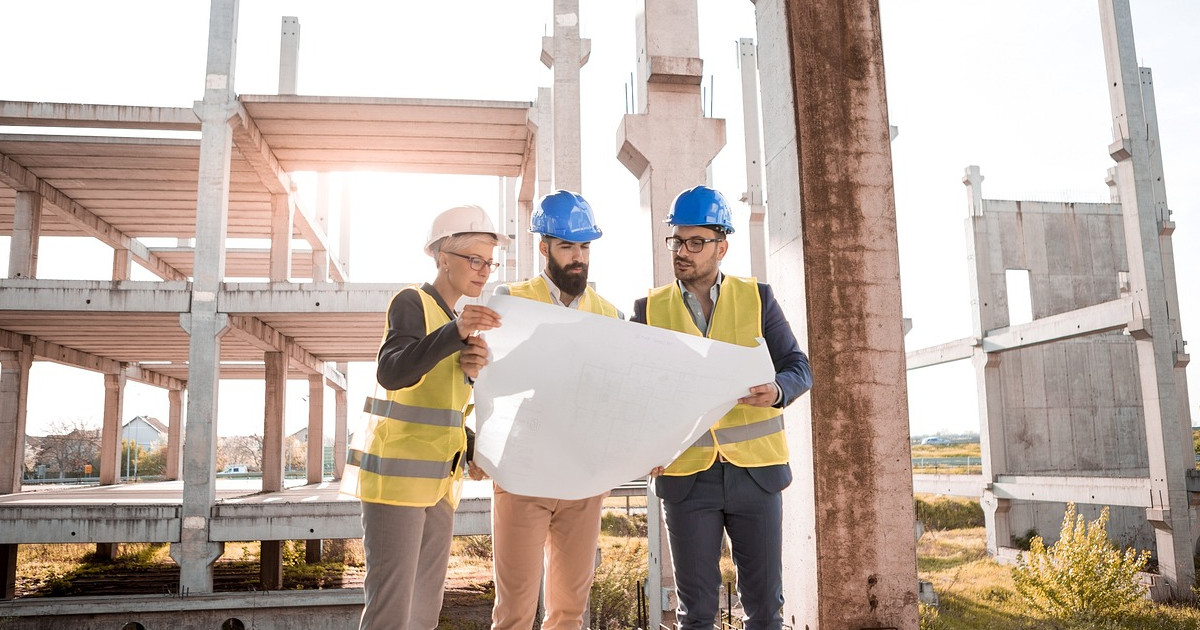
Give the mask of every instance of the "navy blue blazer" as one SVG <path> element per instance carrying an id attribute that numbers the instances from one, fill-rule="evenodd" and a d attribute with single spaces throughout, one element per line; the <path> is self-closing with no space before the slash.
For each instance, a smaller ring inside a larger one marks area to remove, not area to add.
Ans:
<path id="1" fill-rule="evenodd" d="M 782 393 L 781 402 L 775 406 L 782 409 L 812 388 L 812 374 L 808 358 L 800 348 L 788 322 L 769 285 L 759 282 L 758 289 L 761 303 L 762 323 L 762 332 L 776 371 L 775 382 Z M 752 478 L 767 492 L 780 492 L 792 482 L 791 466 L 784 464 L 746 469 Z M 657 496 L 668 501 L 679 501 L 686 497 L 695 481 L 695 475 L 683 476 L 669 476 L 661 475 L 654 480 L 654 489 Z M 646 297 L 635 300 L 631 321 L 646 324 Z"/>

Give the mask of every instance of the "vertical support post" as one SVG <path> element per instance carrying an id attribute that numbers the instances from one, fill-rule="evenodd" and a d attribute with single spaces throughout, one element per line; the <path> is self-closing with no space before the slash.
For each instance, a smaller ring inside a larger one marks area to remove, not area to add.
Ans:
<path id="1" fill-rule="evenodd" d="M 1002 358 L 999 353 L 987 353 L 981 341 L 988 331 L 1007 325 L 1007 312 L 1001 305 L 1008 302 L 1003 297 L 1007 286 L 997 283 L 996 271 L 992 267 L 992 243 L 984 213 L 984 203 L 981 184 L 984 179 L 978 166 L 966 167 L 962 181 L 968 191 L 968 217 L 966 221 L 968 266 L 970 270 L 970 296 L 972 308 L 973 337 L 978 341 L 972 351 L 972 363 L 975 369 L 978 406 L 980 417 L 981 464 L 985 487 L 981 500 L 985 520 L 988 552 L 994 556 L 1000 549 L 1013 544 L 1010 517 L 1011 501 L 996 496 L 991 487 L 997 476 L 1008 472 L 1000 368 Z"/>
<path id="2" fill-rule="evenodd" d="M 229 195 L 232 131 L 228 122 L 233 113 L 234 92 L 233 87 L 238 9 L 238 0 L 213 0 L 210 9 L 209 36 L 204 98 L 195 107 L 201 122 L 200 160 L 198 177 L 195 260 L 190 313 L 181 314 L 181 325 L 189 332 L 188 402 L 183 471 L 184 481 L 180 542 L 172 545 L 171 556 L 180 566 L 180 593 L 187 595 L 213 592 L 212 564 L 223 551 L 223 546 L 209 539 L 211 509 L 215 501 L 215 477 L 217 434 L 217 408 L 220 356 L 220 339 L 228 329 L 228 315 L 217 311 L 217 298 L 224 275 L 224 261 Z"/>
<path id="3" fill-rule="evenodd" d="M 265 369 L 265 389 L 262 479 L 262 492 L 278 492 L 284 488 L 284 427 L 288 360 L 286 351 L 270 351 L 264 353 Z"/>
<path id="4" fill-rule="evenodd" d="M 274 282 L 288 282 L 292 274 L 291 264 L 292 260 L 291 251 L 291 242 L 293 230 L 293 214 L 288 194 L 271 194 L 271 241 L 269 259 L 269 281 Z"/>
<path id="5" fill-rule="evenodd" d="M 750 252 L 751 273 L 761 281 L 767 281 L 766 211 L 763 190 L 763 156 L 759 126 L 758 77 L 758 63 L 757 50 L 753 39 L 743 37 L 739 42 L 739 47 L 743 102 L 743 117 L 745 144 L 747 188 L 742 200 L 750 207 L 749 227 L 748 231 Z"/>
<path id="6" fill-rule="evenodd" d="M 181 445 L 183 433 L 182 429 L 183 423 L 182 410 L 183 390 L 171 389 L 168 393 L 169 402 L 168 419 L 168 434 L 165 469 L 164 474 L 165 478 L 169 480 L 180 479 L 182 472 Z"/>
<path id="7" fill-rule="evenodd" d="M 281 29 L 278 92 L 281 95 L 297 95 L 300 28 L 298 16 L 283 16 L 281 22 Z"/>
<path id="8" fill-rule="evenodd" d="M 590 40 L 579 36 L 579 0 L 553 0 L 554 19 L 553 37 L 543 37 L 541 59 L 545 65 L 553 70 L 554 79 L 553 90 L 553 158 L 554 188 L 582 193 L 580 114 L 580 68 L 587 63 L 590 53 Z"/>
<path id="9" fill-rule="evenodd" d="M 0 468 L 0 494 L 19 493 L 21 489 L 25 458 L 25 440 L 30 371 L 33 359 L 32 344 L 25 343 L 20 351 L 0 350 L 0 455 L 0 461 L 7 458 L 10 464 Z M 15 588 L 18 548 L 17 544 L 1 544 L 0 549 L 0 568 L 3 572 L 3 601 L 15 599 Z"/>
<path id="10" fill-rule="evenodd" d="M 323 445 L 324 375 L 310 375 L 308 403 L 309 409 L 307 439 L 306 466 L 307 484 L 320 484 L 323 480 Z M 320 538 L 306 540 L 305 550 L 307 563 L 314 564 L 320 563 L 322 555 L 322 542 Z"/>
<path id="11" fill-rule="evenodd" d="M 351 246 L 352 206 L 353 199 L 350 187 L 344 176 L 340 179 L 341 185 L 341 203 L 339 209 L 340 228 L 339 233 L 339 244 L 337 252 L 340 265 L 345 275 L 344 281 L 350 281 L 350 267 L 349 263 Z"/>
<path id="12" fill-rule="evenodd" d="M 518 178 L 512 177 L 502 177 L 500 181 L 500 204 L 501 209 L 500 224 L 503 232 L 511 237 L 523 237 L 529 239 L 529 235 L 518 235 L 517 230 L 517 215 L 519 211 L 517 190 Z M 502 269 L 501 282 L 512 282 L 517 280 L 518 263 L 516 254 L 517 250 L 517 245 L 514 238 L 502 249 Z"/>
<path id="13" fill-rule="evenodd" d="M 99 485 L 112 485 L 120 482 L 121 438 L 124 387 L 126 382 L 126 375 L 122 372 L 104 375 L 105 394 L 104 399 L 104 414 L 101 435 L 101 451 L 99 467 Z"/>
<path id="14" fill-rule="evenodd" d="M 131 250 L 124 248 L 113 248 L 113 255 L 112 279 L 114 282 L 130 280 L 133 264 L 133 259 Z"/>
<path id="15" fill-rule="evenodd" d="M 878 2 L 874 0 L 758 0 L 757 6 L 763 90 L 764 136 L 773 139 L 766 152 L 776 164 L 768 164 L 771 275 L 785 311 L 807 313 L 799 330 L 812 356 L 815 387 L 804 403 L 789 409 L 788 436 L 798 481 L 786 490 L 785 503 L 795 513 L 785 516 L 785 623 L 822 630 L 884 627 L 912 630 L 918 628 L 916 559 L 905 366 L 896 228 Z M 872 470 L 871 476 L 850 474 L 855 470 Z"/>
<path id="16" fill-rule="evenodd" d="M 334 452 L 333 456 L 334 462 L 334 479 L 339 481 L 342 477 L 347 456 L 348 405 L 346 389 L 336 389 L 334 393 L 335 399 L 335 423 Z M 344 375 L 349 375 L 348 363 L 337 363 L 337 370 Z"/>
<path id="17" fill-rule="evenodd" d="M 37 278 L 38 247 L 40 240 L 40 229 L 42 213 L 42 196 L 35 191 L 26 191 L 18 190 L 16 194 L 12 233 L 10 242 L 8 278 Z"/>
<path id="18" fill-rule="evenodd" d="M 1163 218 L 1156 209 L 1156 193 L 1153 181 L 1148 123 L 1137 62 L 1129 0 L 1098 0 L 1115 139 L 1108 151 L 1116 163 L 1117 187 L 1121 200 L 1129 267 L 1130 294 L 1134 302 L 1134 316 L 1142 320 L 1134 337 L 1142 396 L 1148 453 L 1151 507 L 1147 508 L 1147 519 L 1155 530 L 1160 574 L 1176 599 L 1194 600 L 1195 569 L 1193 562 L 1192 526 L 1185 473 L 1195 465 L 1191 441 L 1180 438 L 1189 433 L 1179 404 L 1175 362 L 1177 349 L 1169 308 L 1160 232 Z M 1165 211 L 1165 192 L 1160 207 Z"/>

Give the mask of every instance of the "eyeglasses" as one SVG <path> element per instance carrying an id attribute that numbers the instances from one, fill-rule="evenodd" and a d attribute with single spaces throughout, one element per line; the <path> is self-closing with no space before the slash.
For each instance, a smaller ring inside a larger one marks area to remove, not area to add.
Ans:
<path id="1" fill-rule="evenodd" d="M 486 267 L 489 269 L 489 273 L 497 270 L 501 263 L 486 260 L 476 256 L 470 255 L 466 255 L 455 252 L 446 251 L 442 253 L 450 254 L 468 260 L 470 268 L 475 271 L 479 271 Z"/>
<path id="2" fill-rule="evenodd" d="M 724 241 L 724 238 L 703 238 L 695 237 L 684 239 L 674 236 L 665 238 L 665 242 L 668 249 L 673 252 L 680 250 L 684 245 L 690 253 L 700 253 L 704 248 L 707 243 Z"/>

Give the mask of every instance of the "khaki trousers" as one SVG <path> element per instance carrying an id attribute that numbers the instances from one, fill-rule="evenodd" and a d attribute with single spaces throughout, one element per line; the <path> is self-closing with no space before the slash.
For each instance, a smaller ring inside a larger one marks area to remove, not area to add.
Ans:
<path id="1" fill-rule="evenodd" d="M 542 630 L 579 630 L 593 579 L 602 505 L 608 493 L 581 500 L 563 500 L 515 495 L 494 485 L 493 506 L 493 546 L 496 598 L 493 610 L 493 630 L 529 630 L 534 622 L 543 567 L 546 571 L 545 590 L 546 615 Z"/>
<path id="2" fill-rule="evenodd" d="M 445 499 L 430 507 L 408 507 L 362 502 L 366 572 L 364 580 L 365 602 L 359 630 L 432 630 L 437 627 L 443 599 L 445 579 L 452 540 L 454 511 Z"/>

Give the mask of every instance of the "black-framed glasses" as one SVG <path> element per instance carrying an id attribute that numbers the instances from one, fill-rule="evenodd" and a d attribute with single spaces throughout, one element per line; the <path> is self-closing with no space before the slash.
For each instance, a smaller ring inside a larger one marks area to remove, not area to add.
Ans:
<path id="1" fill-rule="evenodd" d="M 695 237 L 684 239 L 674 236 L 666 237 L 665 242 L 668 249 L 673 252 L 677 251 L 686 246 L 687 251 L 691 253 L 700 253 L 708 242 L 720 242 L 726 240 L 725 238 L 705 238 Z"/>
<path id="2" fill-rule="evenodd" d="M 460 254 L 461 253 L 446 251 L 442 253 L 450 254 L 467 260 L 471 269 L 475 271 L 479 271 L 486 267 L 489 269 L 489 273 L 497 270 L 501 263 L 486 260 L 477 256 Z"/>

